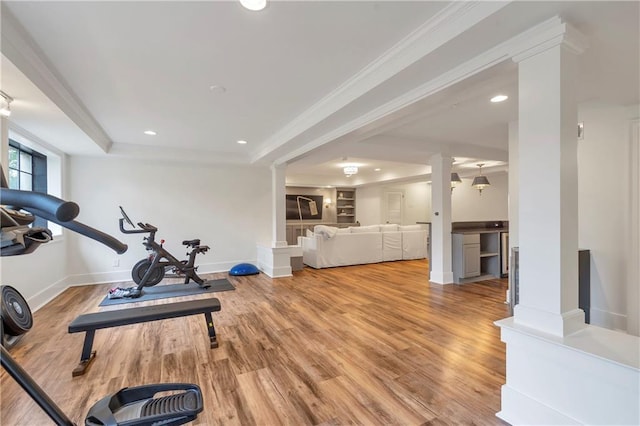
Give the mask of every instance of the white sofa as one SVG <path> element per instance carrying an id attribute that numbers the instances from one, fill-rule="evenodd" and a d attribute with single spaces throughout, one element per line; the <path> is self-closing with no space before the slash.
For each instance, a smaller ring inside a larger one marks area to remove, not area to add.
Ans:
<path id="1" fill-rule="evenodd" d="M 403 226 L 390 224 L 342 228 L 336 228 L 320 225 L 315 226 L 313 233 L 301 238 L 304 264 L 316 268 L 322 268 L 382 262 L 390 261 L 427 258 L 427 231 L 419 225 L 411 225 Z"/>

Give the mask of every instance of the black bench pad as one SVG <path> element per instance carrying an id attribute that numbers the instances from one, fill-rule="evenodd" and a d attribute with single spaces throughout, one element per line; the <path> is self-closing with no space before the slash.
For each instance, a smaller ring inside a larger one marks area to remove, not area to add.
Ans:
<path id="1" fill-rule="evenodd" d="M 210 298 L 196 300 L 164 304 L 85 314 L 78 316 L 68 327 L 68 333 L 86 332 L 80 362 L 71 374 L 75 377 L 84 374 L 95 357 L 96 353 L 92 349 L 95 331 L 99 329 L 180 317 L 204 313 L 209 336 L 211 348 L 218 348 L 218 343 L 211 313 L 222 310 L 218 298 Z"/>
<path id="2" fill-rule="evenodd" d="M 73 333 L 132 324 L 186 316 L 208 312 L 221 311 L 221 306 L 219 300 L 215 298 L 197 300 L 171 303 L 167 304 L 140 307 L 109 311 L 85 314 L 79 316 L 69 325 L 68 332 Z"/>

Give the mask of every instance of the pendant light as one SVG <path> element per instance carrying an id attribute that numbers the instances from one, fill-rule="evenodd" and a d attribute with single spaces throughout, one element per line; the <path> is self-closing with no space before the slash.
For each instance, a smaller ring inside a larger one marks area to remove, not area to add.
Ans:
<path id="1" fill-rule="evenodd" d="M 456 172 L 452 172 L 451 175 L 451 192 L 453 192 L 453 190 L 458 184 L 462 183 L 461 179 L 458 173 Z"/>
<path id="2" fill-rule="evenodd" d="M 481 194 L 483 189 L 491 185 L 490 184 L 490 183 L 486 176 L 482 176 L 482 168 L 484 165 L 484 163 L 478 163 L 477 165 L 479 168 L 479 175 L 475 177 L 472 183 L 472 187 L 479 190 L 480 196 Z"/>

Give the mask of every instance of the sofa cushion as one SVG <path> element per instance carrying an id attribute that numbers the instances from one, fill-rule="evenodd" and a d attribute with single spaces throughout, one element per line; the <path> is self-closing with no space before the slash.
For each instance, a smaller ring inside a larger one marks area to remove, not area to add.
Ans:
<path id="1" fill-rule="evenodd" d="M 316 225 L 314 228 L 314 233 L 323 237 L 327 239 L 334 237 L 336 235 L 338 228 L 336 227 L 332 227 L 324 225 Z"/>
<path id="2" fill-rule="evenodd" d="M 365 233 L 380 232 L 380 225 L 372 225 L 368 226 L 352 227 L 349 228 L 352 234 L 353 233 Z"/>
<path id="3" fill-rule="evenodd" d="M 337 234 L 347 234 L 351 233 L 351 232 L 350 228 L 338 228 L 337 230 Z"/>
<path id="4" fill-rule="evenodd" d="M 384 225 L 380 225 L 380 228 L 381 232 L 393 232 L 398 231 L 398 226 L 400 225 L 394 224 L 382 224 Z"/>
<path id="5" fill-rule="evenodd" d="M 398 229 L 400 231 L 412 231 L 421 230 L 423 229 L 421 225 L 417 224 L 415 225 L 411 225 L 399 226 Z"/>

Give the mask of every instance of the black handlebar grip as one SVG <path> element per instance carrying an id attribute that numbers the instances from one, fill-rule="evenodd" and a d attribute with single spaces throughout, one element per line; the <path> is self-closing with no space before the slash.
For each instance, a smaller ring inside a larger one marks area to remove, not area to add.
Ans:
<path id="1" fill-rule="evenodd" d="M 0 201 L 5 205 L 9 205 L 18 208 L 23 208 L 30 211 L 36 209 L 49 215 L 56 218 L 55 223 L 72 221 L 79 213 L 79 207 L 76 203 L 62 200 L 48 194 L 17 190 L 5 188 L 0 188 Z"/>
<path id="2" fill-rule="evenodd" d="M 35 208 L 30 208 L 29 211 L 35 215 L 56 223 L 66 228 L 81 234 L 87 237 L 97 241 L 107 246 L 119 254 L 122 254 L 127 251 L 128 246 L 110 235 L 76 221 L 59 221 L 55 216 L 51 215 L 47 212 L 39 210 Z"/>

